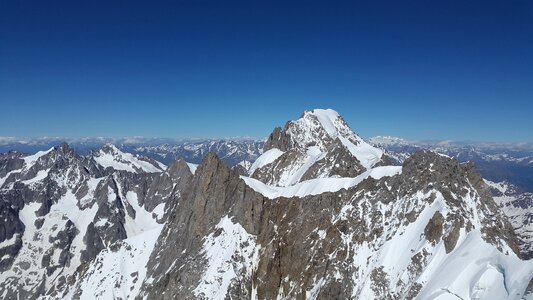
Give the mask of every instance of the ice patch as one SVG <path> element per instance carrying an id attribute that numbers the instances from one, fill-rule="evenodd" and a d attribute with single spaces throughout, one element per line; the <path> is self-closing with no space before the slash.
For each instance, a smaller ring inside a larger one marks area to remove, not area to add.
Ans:
<path id="1" fill-rule="evenodd" d="M 187 163 L 187 165 L 189 168 L 190 172 L 194 175 L 197 169 L 198 165 L 199 164 Z"/>

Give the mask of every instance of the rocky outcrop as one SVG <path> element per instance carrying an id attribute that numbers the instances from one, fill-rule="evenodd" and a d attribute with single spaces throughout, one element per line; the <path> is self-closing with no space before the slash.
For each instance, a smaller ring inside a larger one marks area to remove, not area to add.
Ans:
<path id="1" fill-rule="evenodd" d="M 533 258 L 533 212 L 530 207 L 533 207 L 533 193 L 525 192 L 521 191 L 520 188 L 515 185 L 505 182 L 496 183 L 487 180 L 485 181 L 490 188 L 490 191 L 497 205 L 507 217 L 517 235 L 521 256 L 525 259 L 529 259 Z"/>
<path id="2" fill-rule="evenodd" d="M 281 127 L 276 127 L 266 140 L 262 150 L 265 152 L 274 148 L 276 148 L 282 151 L 287 151 L 293 147 L 293 143 L 291 142 L 291 138 L 286 132 L 290 126 L 291 122 L 288 122 L 283 130 Z"/>
<path id="3" fill-rule="evenodd" d="M 140 295 L 153 299 L 184 299 L 196 297 L 191 287 L 196 286 L 203 274 L 199 271 L 205 268 L 205 261 L 202 256 L 203 238 L 215 231 L 215 227 L 224 216 L 231 215 L 248 232 L 257 234 L 261 223 L 259 220 L 262 209 L 263 197 L 248 188 L 235 172 L 231 171 L 215 154 L 209 153 L 198 168 L 189 186 L 185 191 L 175 207 L 167 212 L 167 221 L 149 263 L 147 278 L 153 278 L 153 282 L 146 282 L 145 291 Z M 249 283 L 246 290 L 238 289 L 234 290 L 234 297 L 240 297 L 250 294 L 251 285 Z M 250 282 L 250 278 L 241 278 Z"/>

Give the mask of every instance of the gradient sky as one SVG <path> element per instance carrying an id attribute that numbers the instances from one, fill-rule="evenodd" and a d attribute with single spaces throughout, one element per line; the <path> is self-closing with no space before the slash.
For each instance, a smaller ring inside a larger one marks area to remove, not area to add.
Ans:
<path id="1" fill-rule="evenodd" d="M 304 109 L 333 108 L 343 115 L 354 130 L 363 136 L 391 135 L 414 139 L 445 139 L 489 141 L 533 141 L 533 7 L 530 1 L 360 1 L 337 2 L 241 1 L 0 1 L 0 136 L 54 136 L 73 137 L 96 136 L 197 137 L 267 136 L 273 128 L 298 117 Z"/>

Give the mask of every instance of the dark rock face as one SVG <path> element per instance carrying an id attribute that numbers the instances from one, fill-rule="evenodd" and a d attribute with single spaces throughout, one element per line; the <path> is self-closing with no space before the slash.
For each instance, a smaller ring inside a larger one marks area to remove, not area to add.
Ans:
<path id="1" fill-rule="evenodd" d="M 0 204 L 0 221 L 0 243 L 4 243 L 8 244 L 0 249 L 0 271 L 4 271 L 11 267 L 14 259 L 22 246 L 22 236 L 24 233 L 24 225 L 18 217 L 19 208 L 5 201 L 1 201 Z"/>
<path id="2" fill-rule="evenodd" d="M 305 153 L 298 149 L 293 149 L 286 152 L 281 156 L 273 162 L 262 167 L 257 169 L 252 175 L 252 177 L 270 185 L 275 185 L 281 181 L 283 173 L 287 170 L 289 171 L 293 168 L 295 162 L 302 159 L 305 155 Z"/>
<path id="3" fill-rule="evenodd" d="M 302 177 L 302 181 L 321 177 L 321 175 L 328 174 L 328 176 L 349 177 L 355 177 L 366 170 L 361 164 L 337 138 L 329 148 L 325 156 L 316 162 L 312 167 L 308 169 Z"/>
<path id="4" fill-rule="evenodd" d="M 264 152 L 265 152 L 274 148 L 280 149 L 282 151 L 287 151 L 293 147 L 290 136 L 285 132 L 290 125 L 290 123 L 287 123 L 284 130 L 280 127 L 276 127 L 270 135 L 266 141 L 263 148 Z"/>
<path id="5" fill-rule="evenodd" d="M 459 164 L 456 160 L 447 158 L 429 151 L 420 151 L 405 161 L 403 167 L 403 173 L 410 178 L 410 182 L 407 186 L 409 191 L 435 189 L 439 190 L 452 207 L 456 208 L 456 214 L 450 215 L 450 219 L 454 222 L 450 235 L 444 238 L 448 245 L 454 245 L 459 232 L 459 228 L 465 228 L 469 231 L 473 225 L 469 222 L 465 222 L 459 217 L 462 211 L 472 214 L 460 197 L 476 197 L 469 188 L 475 190 L 479 199 L 475 208 L 487 216 L 481 229 L 485 239 L 496 245 L 501 249 L 500 238 L 512 248 L 515 253 L 519 253 L 518 241 L 512 227 L 491 197 L 490 192 L 479 173 L 471 163 Z"/>
<path id="6" fill-rule="evenodd" d="M 441 213 L 437 211 L 430 220 L 426 227 L 424 231 L 425 234 L 427 239 L 435 244 L 439 242 L 442 236 L 443 229 L 442 226 L 444 221 L 443 217 Z"/>
<path id="7" fill-rule="evenodd" d="M 24 162 L 22 153 L 14 151 L 9 152 L 4 154 L 0 154 L 0 178 L 8 176 L 11 172 L 19 169 L 23 167 Z M 7 177 L 5 181 L 7 182 L 11 182 L 11 178 Z M 2 184 L 0 184 L 0 187 L 2 187 Z M 14 175 L 16 174 L 11 174 Z"/>
<path id="8" fill-rule="evenodd" d="M 155 177 L 149 186 L 145 198 L 144 205 L 148 211 L 152 211 L 157 206 L 163 203 L 167 202 L 169 196 L 172 197 L 180 197 L 181 191 L 184 191 L 191 180 L 193 175 L 190 170 L 186 162 L 182 158 L 169 166 L 167 170 Z M 172 204 L 174 201 L 170 201 Z"/>
<path id="9" fill-rule="evenodd" d="M 50 237 L 48 241 L 56 247 L 52 248 L 49 248 L 45 253 L 41 261 L 41 266 L 46 269 L 47 277 L 54 273 L 57 269 L 70 265 L 71 258 L 73 257 L 73 254 L 69 252 L 69 247 L 71 246 L 72 242 L 75 237 L 79 232 L 72 221 L 67 220 L 63 229 L 59 231 L 55 237 Z M 59 258 L 56 264 L 50 260 L 57 250 L 59 253 Z"/>
<path id="10" fill-rule="evenodd" d="M 198 168 L 189 186 L 184 192 L 174 208 L 167 212 L 167 221 L 160 237 L 160 241 L 156 246 L 150 260 L 147 277 L 155 278 L 153 283 L 147 286 L 144 295 L 154 299 L 177 299 L 195 298 L 190 287 L 195 286 L 200 279 L 199 267 L 203 266 L 200 252 L 203 242 L 202 238 L 208 235 L 223 216 L 229 212 L 236 211 L 243 227 L 250 232 L 257 232 L 263 197 L 250 190 L 238 176 L 239 175 L 233 172 L 214 154 L 210 153 Z M 235 296 L 249 294 L 251 285 L 247 284 L 247 292 L 240 289 L 235 290 Z"/>

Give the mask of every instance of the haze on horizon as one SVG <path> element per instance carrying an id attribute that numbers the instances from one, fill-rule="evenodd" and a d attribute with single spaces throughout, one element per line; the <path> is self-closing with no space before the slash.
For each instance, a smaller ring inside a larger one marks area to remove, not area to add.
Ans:
<path id="1" fill-rule="evenodd" d="M 390 135 L 415 140 L 460 140 L 498 142 L 533 142 L 533 53 L 533 5 L 526 1 L 449 1 L 396 3 L 388 2 L 308 2 L 304 4 L 282 1 L 264 3 L 252 1 L 106 2 L 101 1 L 81 2 L 57 1 L 52 3 L 4 1 L 0 3 L 0 101 L 3 113 L 0 119 L 0 136 L 21 137 L 57 136 L 78 138 L 100 136 L 190 137 L 267 136 L 275 126 L 283 126 L 286 120 L 295 120 L 305 109 L 330 108 L 337 110 L 360 136 Z"/>

